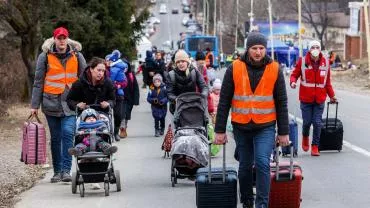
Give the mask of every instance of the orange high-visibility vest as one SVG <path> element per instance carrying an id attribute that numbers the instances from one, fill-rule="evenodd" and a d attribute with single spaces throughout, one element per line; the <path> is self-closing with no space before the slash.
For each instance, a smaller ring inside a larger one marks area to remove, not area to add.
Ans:
<path id="1" fill-rule="evenodd" d="M 207 67 L 210 66 L 211 62 L 210 61 L 210 56 L 212 56 L 212 53 L 210 52 L 206 54 L 205 59 L 206 65 Z"/>
<path id="2" fill-rule="evenodd" d="M 53 54 L 48 53 L 50 54 L 47 55 L 48 61 L 48 67 L 45 79 L 44 87 L 43 91 L 46 93 L 55 94 L 55 95 L 64 93 L 65 87 L 66 86 L 70 89 L 72 85 L 78 78 L 78 63 L 76 55 L 73 52 L 71 56 L 67 61 L 65 69 L 62 64 L 58 58 Z"/>
<path id="3" fill-rule="evenodd" d="M 278 76 L 278 63 L 274 62 L 267 65 L 254 93 L 252 91 L 249 78 L 246 64 L 240 60 L 235 60 L 233 63 L 233 77 L 235 89 L 234 90 L 234 95 L 232 101 L 232 105 L 231 120 L 236 123 L 245 124 L 249 123 L 251 120 L 255 123 L 260 124 L 267 123 L 276 120 L 276 113 L 274 100 L 273 96 L 274 86 L 277 80 Z"/>

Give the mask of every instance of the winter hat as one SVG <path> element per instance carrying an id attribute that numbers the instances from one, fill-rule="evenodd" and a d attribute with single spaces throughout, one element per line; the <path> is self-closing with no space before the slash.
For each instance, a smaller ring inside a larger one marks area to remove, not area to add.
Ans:
<path id="1" fill-rule="evenodd" d="M 85 121 L 86 118 L 91 117 L 95 117 L 97 119 L 98 116 L 96 115 L 98 115 L 96 111 L 93 109 L 89 108 L 85 110 L 81 113 L 81 120 L 84 121 Z"/>
<path id="2" fill-rule="evenodd" d="M 313 40 L 309 42 L 308 49 L 309 50 L 314 46 L 319 46 L 321 51 L 321 46 L 320 42 L 316 40 Z"/>
<path id="3" fill-rule="evenodd" d="M 189 57 L 189 55 L 183 50 L 181 49 L 177 51 L 175 55 L 175 63 L 178 63 L 176 62 L 183 60 L 181 61 L 185 61 L 189 63 L 190 62 Z"/>
<path id="4" fill-rule="evenodd" d="M 267 39 L 262 33 L 258 32 L 250 32 L 252 33 L 248 34 L 247 41 L 247 45 L 246 43 L 247 48 L 246 48 L 247 50 L 251 47 L 255 45 L 263 45 L 266 49 L 267 47 Z"/>
<path id="5" fill-rule="evenodd" d="M 118 50 L 114 50 L 108 59 L 109 61 L 116 62 L 121 56 L 121 52 Z"/>
<path id="6" fill-rule="evenodd" d="M 155 80 L 159 80 L 161 83 L 162 81 L 163 80 L 161 75 L 159 74 L 155 74 L 153 77 L 153 83 Z"/>
<path id="7" fill-rule="evenodd" d="M 205 56 L 203 52 L 199 51 L 197 51 L 195 56 L 195 60 L 197 61 L 201 60 L 205 60 Z"/>
<path id="8" fill-rule="evenodd" d="M 213 84 L 213 88 L 216 89 L 221 89 L 222 84 L 221 80 L 217 78 L 217 79 L 214 80 Z"/>

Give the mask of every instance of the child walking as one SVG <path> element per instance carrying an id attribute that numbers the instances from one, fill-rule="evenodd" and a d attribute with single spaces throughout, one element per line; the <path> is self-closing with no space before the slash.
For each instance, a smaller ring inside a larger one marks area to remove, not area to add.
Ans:
<path id="1" fill-rule="evenodd" d="M 163 79 L 161 75 L 160 74 L 156 74 L 153 78 L 153 85 L 150 86 L 150 90 L 147 97 L 147 100 L 151 105 L 152 114 L 154 118 L 155 124 L 155 137 L 158 137 L 164 134 L 165 124 L 165 119 L 167 111 L 167 103 L 168 101 L 166 87 L 164 83 L 163 84 Z"/>

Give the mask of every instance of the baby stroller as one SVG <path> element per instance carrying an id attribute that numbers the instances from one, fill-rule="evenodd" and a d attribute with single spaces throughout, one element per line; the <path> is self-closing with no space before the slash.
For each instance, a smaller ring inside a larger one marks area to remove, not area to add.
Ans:
<path id="1" fill-rule="evenodd" d="M 173 188 L 177 183 L 177 179 L 183 179 L 185 178 L 194 179 L 198 168 L 207 166 L 208 162 L 208 153 L 209 155 L 207 133 L 208 115 L 206 99 L 199 93 L 183 93 L 176 100 L 176 107 L 174 115 L 174 120 L 175 132 L 171 152 L 172 161 L 171 166 L 171 182 Z"/>
<path id="2" fill-rule="evenodd" d="M 77 185 L 79 188 L 80 196 L 84 198 L 85 190 L 84 183 L 95 183 L 104 182 L 105 197 L 109 195 L 110 184 L 116 184 L 117 192 L 121 191 L 120 174 L 119 170 L 114 169 L 112 159 L 112 155 L 106 155 L 101 152 L 95 151 L 95 147 L 91 147 L 91 151 L 87 152 L 80 156 L 76 156 L 76 171 L 72 172 L 72 193 L 75 194 L 77 190 Z M 76 109 L 76 133 L 74 137 L 73 146 L 75 146 L 82 141 L 83 138 L 88 135 L 92 138 L 97 138 L 102 139 L 106 142 L 110 144 L 114 141 L 114 132 L 113 109 L 109 107 L 103 110 L 99 105 L 91 105 L 88 107 L 95 110 L 98 114 L 99 119 L 104 121 L 107 124 L 108 130 L 107 132 L 103 132 L 91 131 L 87 133 L 80 133 L 77 131 L 80 121 L 81 110 Z"/>

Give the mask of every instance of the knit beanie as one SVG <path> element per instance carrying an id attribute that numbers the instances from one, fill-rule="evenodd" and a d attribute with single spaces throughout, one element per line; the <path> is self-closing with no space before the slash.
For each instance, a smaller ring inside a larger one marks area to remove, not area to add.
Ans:
<path id="1" fill-rule="evenodd" d="M 153 82 L 155 82 L 155 80 L 159 80 L 161 83 L 163 79 L 161 75 L 159 74 L 155 74 L 153 77 Z"/>
<path id="2" fill-rule="evenodd" d="M 175 55 L 175 63 L 178 63 L 176 62 L 183 60 L 181 61 L 185 61 L 189 63 L 190 63 L 189 56 L 184 50 L 181 49 L 177 51 Z"/>
<path id="3" fill-rule="evenodd" d="M 321 46 L 320 42 L 316 40 L 313 40 L 309 42 L 308 49 L 309 50 L 314 46 L 319 46 L 321 50 Z"/>
<path id="4" fill-rule="evenodd" d="M 215 82 L 217 83 L 213 83 L 213 89 L 218 90 L 220 90 L 222 85 L 222 83 L 220 82 Z"/>
<path id="5" fill-rule="evenodd" d="M 248 34 L 247 41 L 247 45 L 246 43 L 247 48 L 246 48 L 247 50 L 251 47 L 255 45 L 263 45 L 266 49 L 267 47 L 267 39 L 262 33 L 258 32 L 250 32 L 252 33 Z"/>

